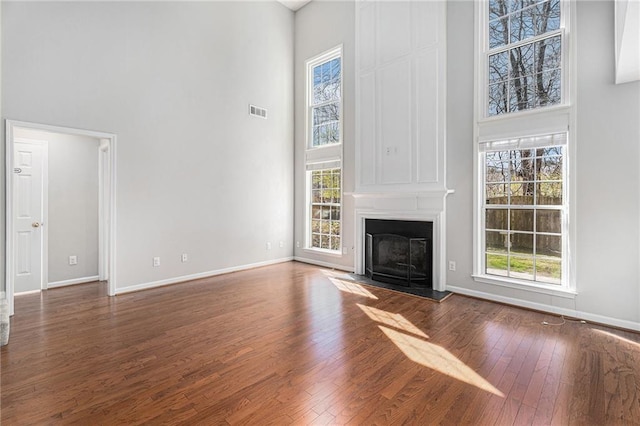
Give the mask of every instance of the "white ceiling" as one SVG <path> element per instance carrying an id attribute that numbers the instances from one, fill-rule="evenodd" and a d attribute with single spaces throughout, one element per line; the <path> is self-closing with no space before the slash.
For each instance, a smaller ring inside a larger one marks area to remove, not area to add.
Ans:
<path id="1" fill-rule="evenodd" d="M 311 1 L 312 0 L 278 0 L 279 2 L 285 6 L 293 11 L 296 11 Z"/>

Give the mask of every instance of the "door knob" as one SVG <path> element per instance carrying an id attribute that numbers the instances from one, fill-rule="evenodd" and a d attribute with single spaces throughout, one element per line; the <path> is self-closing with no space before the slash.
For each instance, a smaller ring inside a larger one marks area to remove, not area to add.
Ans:
<path id="1" fill-rule="evenodd" d="M 40 223 L 38 222 L 33 222 L 32 225 L 32 227 L 36 228 L 40 227 Z"/>

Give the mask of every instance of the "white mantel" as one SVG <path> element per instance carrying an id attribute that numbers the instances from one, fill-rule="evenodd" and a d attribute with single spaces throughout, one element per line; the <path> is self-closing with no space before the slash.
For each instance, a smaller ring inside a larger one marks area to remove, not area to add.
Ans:
<path id="1" fill-rule="evenodd" d="M 446 229 L 446 196 L 454 191 L 429 191 L 431 192 L 356 193 L 344 194 L 351 196 L 355 199 L 355 239 L 356 244 L 355 257 L 355 273 L 364 275 L 365 219 L 405 220 L 433 222 L 433 286 L 434 290 L 442 291 L 446 290 L 446 263 L 445 259 L 446 247 L 445 233 Z"/>

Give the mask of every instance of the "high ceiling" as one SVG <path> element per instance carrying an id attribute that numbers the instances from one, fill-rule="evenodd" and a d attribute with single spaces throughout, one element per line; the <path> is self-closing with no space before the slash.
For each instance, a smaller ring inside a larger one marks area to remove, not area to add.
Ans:
<path id="1" fill-rule="evenodd" d="M 294 11 L 296 11 L 311 1 L 312 0 L 278 0 L 279 2 L 288 8 Z"/>

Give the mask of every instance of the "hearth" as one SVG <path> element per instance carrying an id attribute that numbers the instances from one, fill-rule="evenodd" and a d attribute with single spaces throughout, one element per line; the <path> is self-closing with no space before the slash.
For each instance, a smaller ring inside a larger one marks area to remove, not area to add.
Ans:
<path id="1" fill-rule="evenodd" d="M 365 219 L 365 273 L 371 279 L 392 284 L 410 287 L 433 288 L 433 222 L 417 221 L 370 219 Z"/>

